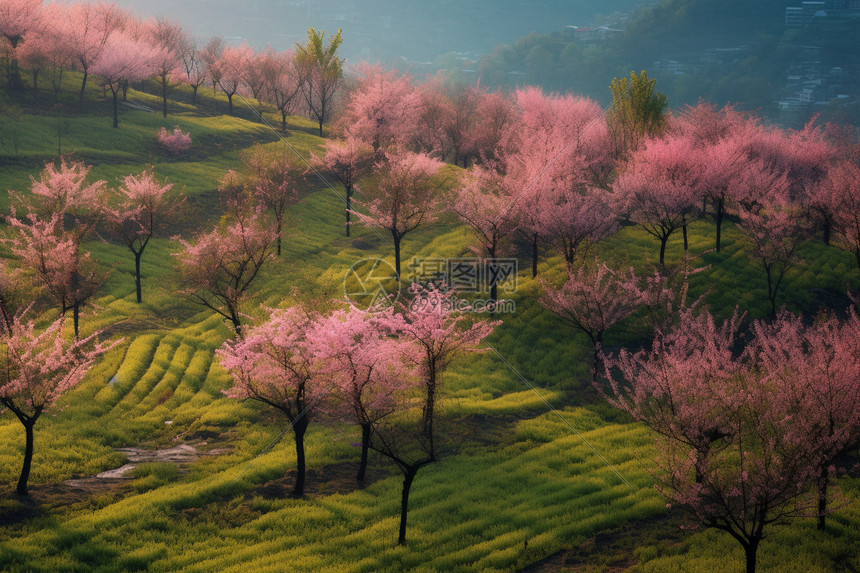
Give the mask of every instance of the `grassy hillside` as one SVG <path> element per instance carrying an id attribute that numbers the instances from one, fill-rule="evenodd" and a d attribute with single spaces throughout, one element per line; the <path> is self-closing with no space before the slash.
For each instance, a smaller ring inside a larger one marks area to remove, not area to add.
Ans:
<path id="1" fill-rule="evenodd" d="M 356 488 L 359 431 L 347 425 L 312 423 L 307 438 L 309 495 L 302 500 L 287 499 L 296 455 L 284 419 L 271 410 L 222 396 L 231 381 L 214 358 L 214 351 L 232 333 L 223 320 L 177 295 L 171 254 L 179 248 L 175 239 L 159 238 L 144 254 L 144 304 L 134 304 L 133 258 L 122 246 L 94 240 L 88 246 L 102 265 L 114 270 L 102 294 L 81 321 L 84 334 L 101 329 L 124 342 L 100 360 L 84 381 L 37 423 L 31 501 L 12 497 L 23 449 L 22 426 L 8 413 L 0 418 L 0 541 L 0 571 L 243 571 L 514 570 L 529 566 L 586 571 L 616 570 L 618 562 L 642 571 L 708 571 L 741 568 L 742 555 L 731 538 L 711 532 L 680 532 L 683 519 L 667 509 L 649 477 L 654 442 L 646 430 L 612 410 L 587 383 L 590 348 L 585 337 L 569 329 L 535 302 L 540 283 L 530 278 L 523 258 L 515 300 L 517 308 L 488 340 L 490 351 L 458 360 L 446 374 L 441 423 L 451 437 L 441 461 L 421 471 L 412 490 L 408 547 L 396 546 L 401 475 L 381 459 L 374 459 L 369 486 Z M 91 175 L 110 181 L 148 166 L 184 190 L 192 205 L 182 230 L 213 225 L 220 217 L 214 189 L 225 170 L 239 166 L 239 152 L 257 142 L 304 156 L 322 143 L 306 119 L 292 117 L 286 133 L 272 132 L 243 108 L 240 118 L 222 115 L 224 102 L 204 95 L 201 110 L 173 101 L 171 116 L 125 109 L 115 131 L 95 89 L 87 97 L 96 110 L 66 118 L 63 148 L 95 166 Z M 342 191 L 315 179 L 291 213 L 283 257 L 266 266 L 258 297 L 243 310 L 253 318 L 264 315 L 260 306 L 286 306 L 299 297 L 324 306 L 341 297 L 345 271 L 362 256 L 394 257 L 388 239 L 359 226 L 351 239 L 342 235 Z M 825 534 L 816 533 L 812 518 L 776 528 L 761 548 L 762 571 L 823 571 L 860 566 L 860 518 L 856 504 L 839 508 Z M 768 314 L 765 280 L 739 234 L 729 227 L 723 252 L 703 255 L 694 264 L 710 268 L 694 276 L 691 290 L 704 297 L 718 316 L 728 316 L 737 304 L 754 318 Z M 851 254 L 809 242 L 782 298 L 791 309 L 810 313 L 840 303 L 846 288 L 860 290 L 860 275 Z M 55 118 L 34 107 L 14 125 L 2 118 L 3 134 L 19 129 L 17 153 L 4 141 L 0 154 L 1 187 L 25 191 L 43 163 L 56 157 Z M 403 257 L 454 257 L 468 252 L 470 234 L 452 218 L 445 218 L 406 237 Z M 652 272 L 659 246 L 639 228 L 627 226 L 597 249 L 602 259 Z M 130 480 L 94 480 L 94 474 L 124 465 L 130 448 L 165 449 L 192 445 L 200 457 L 177 464 L 160 461 L 139 465 Z M 155 146 L 155 130 L 176 125 L 191 133 L 195 145 L 186 157 L 168 158 Z M 608 333 L 607 346 L 636 345 L 648 334 L 643 317 L 635 315 Z M 691 251 L 701 254 L 713 244 L 713 226 L 704 220 L 690 227 Z M 541 263 L 541 276 L 553 281 L 563 274 L 563 260 L 550 256 Z M 611 542 L 630 524 L 638 531 L 634 548 Z M 860 480 L 841 480 L 846 503 L 858 498 Z M 681 237 L 671 240 L 667 260 L 674 266 L 682 260 Z M 154 107 L 152 96 L 132 90 L 130 101 Z"/>

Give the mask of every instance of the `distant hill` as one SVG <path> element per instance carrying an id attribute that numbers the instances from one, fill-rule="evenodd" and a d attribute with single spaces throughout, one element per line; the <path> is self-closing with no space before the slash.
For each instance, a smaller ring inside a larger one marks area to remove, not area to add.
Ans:
<path id="1" fill-rule="evenodd" d="M 658 89 L 668 95 L 672 108 L 694 103 L 701 97 L 720 105 L 730 102 L 746 109 L 757 110 L 782 123 L 796 124 L 821 111 L 829 118 L 860 120 L 860 43 L 860 7 L 843 0 L 827 0 L 820 6 L 797 13 L 798 20 L 787 26 L 786 7 L 801 7 L 801 0 L 722 0 L 667 0 L 634 10 L 621 26 L 602 29 L 561 27 L 548 34 L 528 34 L 512 44 L 499 45 L 479 62 L 476 74 L 484 85 L 514 86 L 526 83 L 543 85 L 546 89 L 569 90 L 589 95 L 607 105 L 612 77 L 626 76 L 631 70 L 647 69 L 658 81 Z"/>

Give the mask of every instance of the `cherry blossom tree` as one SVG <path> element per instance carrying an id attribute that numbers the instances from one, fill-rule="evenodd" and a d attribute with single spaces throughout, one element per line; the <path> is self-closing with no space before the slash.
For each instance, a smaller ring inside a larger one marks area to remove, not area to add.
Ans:
<path id="1" fill-rule="evenodd" d="M 476 167 L 464 173 L 455 201 L 451 208 L 463 222 L 469 226 L 478 244 L 477 253 L 489 261 L 488 267 L 491 303 L 496 303 L 498 294 L 498 274 L 499 266 L 496 261 L 510 246 L 510 240 L 518 224 L 510 208 L 515 198 L 506 184 L 506 180 L 495 171 Z"/>
<path id="2" fill-rule="evenodd" d="M 381 316 L 379 323 L 398 338 L 409 343 L 404 349 L 404 359 L 412 362 L 417 369 L 417 379 L 413 388 L 397 396 L 399 417 L 385 418 L 383 423 L 375 424 L 371 438 L 370 447 L 396 464 L 404 476 L 401 496 L 401 513 L 398 541 L 399 545 L 405 545 L 409 493 L 414 479 L 421 468 L 437 460 L 436 412 L 443 373 L 454 357 L 468 351 L 477 350 L 480 343 L 500 323 L 485 321 L 475 321 L 470 325 L 467 315 L 456 312 L 460 305 L 453 293 L 412 285 L 412 304 L 401 308 L 399 312 Z M 409 406 L 417 401 L 420 407 L 420 415 Z"/>
<path id="3" fill-rule="evenodd" d="M 385 329 L 381 328 L 375 314 L 353 307 L 343 310 L 337 310 L 322 319 L 313 333 L 312 345 L 320 361 L 325 383 L 333 392 L 330 401 L 330 410 L 336 415 L 357 424 L 361 430 L 361 456 L 357 479 L 360 483 L 365 479 L 370 442 L 373 426 L 396 409 L 396 394 L 403 391 L 410 378 L 409 364 L 404 363 L 402 342 L 388 336 Z"/>
<path id="4" fill-rule="evenodd" d="M 163 228 L 166 219 L 175 213 L 180 201 L 169 194 L 173 185 L 160 182 L 151 171 L 145 170 L 139 175 L 129 175 L 124 178 L 123 184 L 116 189 L 115 193 L 117 200 L 105 210 L 107 220 L 133 255 L 135 260 L 135 290 L 137 303 L 142 303 L 141 259 L 149 242 L 159 229 Z"/>
<path id="5" fill-rule="evenodd" d="M 293 51 L 276 52 L 268 51 L 262 54 L 261 72 L 264 80 L 262 96 L 264 100 L 274 106 L 280 113 L 282 130 L 286 130 L 287 116 L 295 112 L 298 106 L 302 88 L 301 73 L 297 66 L 296 56 Z"/>
<path id="6" fill-rule="evenodd" d="M 192 99 L 192 105 L 196 105 L 199 87 L 205 84 L 209 79 L 207 72 L 207 68 L 202 51 L 198 47 L 197 40 L 187 34 L 183 34 L 180 45 L 181 65 L 178 73 L 177 80 L 181 83 L 188 85 L 192 90 L 193 94 Z"/>
<path id="7" fill-rule="evenodd" d="M 254 52 L 249 59 L 245 68 L 244 73 L 242 78 L 244 87 L 250 90 L 251 97 L 255 99 L 260 100 L 266 81 L 265 70 L 267 55 L 265 52 Z"/>
<path id="8" fill-rule="evenodd" d="M 152 57 L 152 68 L 161 86 L 162 98 L 162 114 L 166 119 L 168 110 L 167 99 L 169 83 L 172 77 L 178 74 L 183 64 L 182 53 L 184 41 L 184 32 L 180 25 L 167 19 L 158 18 L 145 23 L 145 37 L 151 47 Z"/>
<path id="9" fill-rule="evenodd" d="M 750 351 L 755 357 L 756 363 L 768 375 L 763 382 L 777 386 L 781 400 L 796 413 L 792 430 L 797 435 L 797 440 L 810 440 L 818 449 L 816 464 L 816 486 L 818 494 L 818 530 L 824 530 L 827 511 L 828 490 L 838 458 L 851 449 L 860 445 L 860 419 L 856 416 L 860 403 L 860 322 L 856 309 L 851 307 L 846 321 L 832 317 L 807 325 L 797 316 L 782 311 L 775 322 L 758 321 L 753 326 L 755 338 Z"/>
<path id="10" fill-rule="evenodd" d="M 299 201 L 298 185 L 302 177 L 302 171 L 288 150 L 278 151 L 270 151 L 260 145 L 256 145 L 248 151 L 242 154 L 243 167 L 240 173 L 228 172 L 222 183 L 222 190 L 231 185 L 239 185 L 237 191 L 244 194 L 249 202 L 246 208 L 265 211 L 271 214 L 275 223 L 276 255 L 281 257 L 282 237 L 287 207 Z"/>
<path id="11" fill-rule="evenodd" d="M 259 401 L 280 410 L 287 418 L 294 433 L 297 461 L 297 473 L 292 496 L 298 498 L 304 496 L 305 472 L 305 456 L 304 439 L 309 423 L 328 395 L 329 390 L 322 381 L 312 335 L 316 328 L 317 316 L 303 308 L 295 306 L 285 310 L 272 309 L 266 322 L 248 329 L 244 337 L 226 341 L 217 352 L 222 366 L 231 374 L 234 383 L 232 388 L 224 391 L 227 397 Z"/>
<path id="12" fill-rule="evenodd" d="M 605 181 L 611 166 L 611 140 L 599 105 L 592 100 L 570 96 L 544 95 L 537 87 L 517 91 L 516 97 L 520 120 L 511 128 L 513 133 L 508 136 L 502 161 L 505 176 L 511 180 L 509 184 L 518 190 L 513 208 L 519 218 L 521 231 L 528 236 L 532 246 L 532 275 L 537 276 L 538 242 L 548 237 L 544 224 L 560 206 L 573 206 L 590 186 L 599 186 Z M 562 230 L 561 236 L 568 236 L 567 231 Z"/>
<path id="13" fill-rule="evenodd" d="M 337 51 L 342 42 L 341 31 L 330 37 L 328 44 L 325 44 L 325 31 L 319 33 L 313 27 L 308 30 L 308 41 L 303 45 L 297 43 L 296 61 L 303 76 L 302 91 L 306 105 L 311 115 L 318 123 L 320 136 L 323 136 L 323 125 L 329 118 L 334 97 L 341 85 L 343 73 L 343 59 L 337 57 Z"/>
<path id="14" fill-rule="evenodd" d="M 41 25 L 29 34 L 26 42 L 21 45 L 19 51 L 21 62 L 33 69 L 34 79 L 34 93 L 37 89 L 36 80 L 37 70 L 42 70 L 49 74 L 51 85 L 53 89 L 54 103 L 58 100 L 64 74 L 73 64 L 74 55 L 69 44 L 70 31 L 69 6 L 61 3 L 51 3 L 43 6 Z"/>
<path id="15" fill-rule="evenodd" d="M 0 333 L 10 333 L 13 325 L 13 321 L 14 317 L 24 310 L 19 296 L 15 270 L 11 268 L 4 259 L 0 259 Z"/>
<path id="16" fill-rule="evenodd" d="M 752 247 L 752 254 L 760 261 L 765 272 L 772 317 L 777 317 L 777 299 L 786 274 L 797 262 L 796 251 L 808 235 L 808 225 L 799 207 L 788 198 L 789 183 L 785 174 L 778 174 L 765 169 L 756 169 L 752 166 L 744 172 L 744 181 L 738 186 L 746 189 L 747 199 L 739 202 L 740 228 Z"/>
<path id="17" fill-rule="evenodd" d="M 271 254 L 271 247 L 275 240 L 275 234 L 256 217 L 241 217 L 234 222 L 200 235 L 192 242 L 181 240 L 183 250 L 177 254 L 179 271 L 184 293 L 190 300 L 211 310 L 228 320 L 238 335 L 242 337 L 242 318 L 241 307 L 250 295 L 262 267 Z"/>
<path id="18" fill-rule="evenodd" d="M 23 463 L 16 489 L 17 495 L 28 496 L 28 484 L 34 448 L 34 427 L 41 414 L 50 408 L 60 396 L 77 385 L 83 378 L 97 357 L 117 345 L 120 341 L 109 343 L 94 343 L 100 333 L 70 342 L 65 341 L 62 334 L 63 319 L 59 318 L 42 331 L 37 330 L 33 321 L 25 322 L 19 314 L 13 318 L 8 330 L 0 329 L 0 403 L 17 417 L 25 429 L 25 446 Z"/>
<path id="19" fill-rule="evenodd" d="M 618 228 L 618 222 L 609 193 L 599 188 L 583 190 L 563 189 L 554 197 L 541 197 L 546 202 L 539 206 L 537 212 L 537 219 L 548 242 L 564 255 L 568 273 L 573 272 L 575 264 L 584 254 L 590 246 L 615 233 Z"/>
<path id="20" fill-rule="evenodd" d="M 11 88 L 18 89 L 23 85 L 19 74 L 17 50 L 21 42 L 29 39 L 30 35 L 41 26 L 42 17 L 42 0 L 6 0 L 0 6 L 0 36 L 8 41 L 12 51 L 8 72 L 7 82 Z"/>
<path id="21" fill-rule="evenodd" d="M 321 157 L 312 153 L 312 165 L 323 170 L 344 186 L 345 192 L 346 217 L 345 232 L 346 236 L 350 237 L 351 227 L 352 201 L 356 183 L 368 173 L 373 165 L 374 153 L 373 148 L 356 137 L 348 136 L 344 139 L 327 139 L 325 143 L 326 154 Z"/>
<path id="22" fill-rule="evenodd" d="M 118 129 L 118 94 L 124 82 L 140 81 L 149 77 L 156 72 L 156 63 L 158 56 L 149 44 L 124 33 L 114 33 L 107 40 L 102 51 L 89 67 L 89 72 L 101 78 L 101 85 L 111 91 L 113 99 L 113 127 Z"/>
<path id="23" fill-rule="evenodd" d="M 401 264 L 401 242 L 404 236 L 419 227 L 422 223 L 431 222 L 437 217 L 436 210 L 440 203 L 438 174 L 442 164 L 426 155 L 409 152 L 386 153 L 385 159 L 377 162 L 374 171 L 361 182 L 361 190 L 366 198 L 363 204 L 368 213 L 356 213 L 361 221 L 369 226 L 382 228 L 391 233 L 394 242 L 396 275 L 399 281 Z"/>
<path id="24" fill-rule="evenodd" d="M 757 368 L 749 353 L 737 354 L 739 315 L 719 325 L 707 314 L 688 315 L 680 328 L 669 333 L 658 333 L 651 349 L 633 353 L 623 350 L 617 356 L 606 359 L 606 376 L 610 379 L 614 397 L 609 401 L 658 433 L 657 488 L 663 495 L 695 516 L 703 526 L 724 530 L 739 542 L 745 551 L 747 573 L 755 572 L 757 551 L 768 526 L 790 517 L 805 515 L 810 508 L 807 491 L 815 472 L 816 447 L 813 441 L 794 432 L 795 418 L 803 413 L 787 408 L 778 388 L 763 381 L 767 375 Z"/>
<path id="25" fill-rule="evenodd" d="M 417 121 L 420 108 L 420 96 L 413 87 L 411 76 L 393 71 L 385 71 L 379 66 L 364 65 L 357 70 L 362 76 L 357 85 L 351 92 L 344 113 L 338 122 L 344 132 L 373 146 L 374 150 L 386 149 L 391 143 L 403 146 L 417 129 Z"/>
<path id="26" fill-rule="evenodd" d="M 709 203 L 712 208 L 716 229 L 715 250 L 719 252 L 722 246 L 722 226 L 726 212 L 728 200 L 732 197 L 732 187 L 741 175 L 747 163 L 746 143 L 761 127 L 756 118 L 738 111 L 729 105 L 719 109 L 709 103 L 700 101 L 696 107 L 688 106 L 679 116 L 671 117 L 670 132 L 689 142 L 690 148 L 685 151 L 686 157 L 700 170 L 696 182 L 695 194 L 705 201 L 703 213 Z"/>
<path id="27" fill-rule="evenodd" d="M 604 334 L 607 329 L 628 316 L 642 305 L 640 292 L 637 286 L 637 279 L 631 268 L 627 275 L 595 260 L 594 265 L 582 265 L 575 271 L 570 273 L 562 286 L 557 288 L 544 281 L 542 283 L 543 292 L 540 298 L 540 303 L 567 324 L 584 333 L 589 339 L 593 347 L 592 378 L 601 370 L 601 356 Z"/>
<path id="28" fill-rule="evenodd" d="M 114 3 L 104 0 L 76 2 L 70 5 L 69 45 L 77 62 L 77 66 L 82 73 L 82 79 L 79 97 L 81 110 L 84 105 L 84 97 L 91 66 L 98 60 L 104 51 L 109 38 L 115 33 L 119 32 L 124 28 L 129 16 Z"/>
<path id="29" fill-rule="evenodd" d="M 31 187 L 29 196 L 16 192 L 9 192 L 13 203 L 13 208 L 20 208 L 45 220 L 58 214 L 61 228 L 64 220 L 69 219 L 70 230 L 79 242 L 93 229 L 103 203 L 106 181 L 98 180 L 92 183 L 86 183 L 91 167 L 82 162 L 61 157 L 58 163 L 46 163 L 37 180 L 31 177 Z"/>
<path id="30" fill-rule="evenodd" d="M 701 199 L 696 194 L 696 181 L 700 174 L 695 163 L 689 161 L 689 140 L 669 136 L 662 139 L 649 139 L 633 153 L 625 169 L 615 182 L 614 189 L 620 209 L 631 220 L 660 241 L 659 263 L 665 267 L 665 253 L 667 241 L 676 229 L 685 228 L 685 248 L 686 252 L 686 226 L 694 216 Z"/>
<path id="31" fill-rule="evenodd" d="M 452 110 L 452 104 L 444 86 L 444 80 L 437 75 L 416 87 L 416 91 L 420 98 L 419 114 L 417 118 L 417 128 L 410 139 L 412 145 L 420 151 L 443 160 L 450 156 L 452 149 L 452 145 L 448 138 L 447 127 Z"/>
<path id="32" fill-rule="evenodd" d="M 222 72 L 220 62 L 224 49 L 225 45 L 223 36 L 213 36 L 207 42 L 201 51 L 200 54 L 205 67 L 205 72 L 208 79 L 212 83 L 213 96 L 217 94 L 218 86 Z"/>
<path id="33" fill-rule="evenodd" d="M 501 92 L 491 92 L 483 90 L 478 87 L 471 87 L 476 93 L 477 100 L 473 125 L 468 129 L 463 147 L 464 163 L 474 162 L 491 163 L 499 160 L 506 135 L 512 127 L 517 117 L 513 100 Z"/>
<path id="34" fill-rule="evenodd" d="M 189 133 L 183 133 L 179 127 L 175 127 L 173 131 L 169 132 L 162 126 L 158 132 L 156 137 L 159 143 L 170 155 L 177 156 L 189 150 L 192 145 L 192 139 Z"/>
<path id="35" fill-rule="evenodd" d="M 63 231 L 61 215 L 56 213 L 48 220 L 43 220 L 32 214 L 21 220 L 13 216 L 9 218 L 9 223 L 18 232 L 11 240 L 11 251 L 20 258 L 24 266 L 32 271 L 57 305 L 62 315 L 71 310 L 73 314 L 73 324 L 75 337 L 79 336 L 79 320 L 81 307 L 94 297 L 106 280 L 106 275 L 91 258 L 89 253 L 81 250 L 79 237 Z"/>
<path id="36" fill-rule="evenodd" d="M 233 97 L 242 85 L 245 71 L 254 55 L 253 49 L 245 43 L 237 47 L 229 46 L 224 47 L 218 59 L 212 63 L 210 70 L 210 76 L 219 86 L 228 99 L 229 114 L 233 115 Z"/>
<path id="37" fill-rule="evenodd" d="M 854 253 L 860 269 L 860 169 L 854 162 L 846 160 L 839 163 L 830 169 L 825 180 L 820 185 L 824 188 L 820 191 L 840 205 L 835 211 L 835 228 L 837 232 L 837 240 L 841 245 Z"/>

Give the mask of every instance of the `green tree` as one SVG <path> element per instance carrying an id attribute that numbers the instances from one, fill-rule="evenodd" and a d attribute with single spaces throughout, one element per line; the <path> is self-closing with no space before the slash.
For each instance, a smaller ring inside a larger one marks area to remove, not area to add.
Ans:
<path id="1" fill-rule="evenodd" d="M 304 77 L 302 84 L 302 92 L 312 118 L 317 120 L 321 137 L 323 133 L 323 126 L 330 114 L 332 102 L 335 94 L 339 88 L 343 77 L 343 59 L 337 57 L 337 51 L 342 42 L 341 29 L 329 39 L 327 46 L 324 41 L 325 31 L 318 33 L 312 26 L 308 31 L 308 42 L 303 45 L 297 43 L 297 63 Z"/>
<path id="2" fill-rule="evenodd" d="M 630 78 L 614 78 L 610 86 L 613 100 L 608 114 L 608 118 L 617 154 L 622 155 L 637 148 L 642 137 L 658 135 L 664 130 L 667 121 L 666 114 L 668 99 L 664 93 L 654 91 L 656 80 L 649 78 L 645 70 L 638 75 L 631 70 Z"/>

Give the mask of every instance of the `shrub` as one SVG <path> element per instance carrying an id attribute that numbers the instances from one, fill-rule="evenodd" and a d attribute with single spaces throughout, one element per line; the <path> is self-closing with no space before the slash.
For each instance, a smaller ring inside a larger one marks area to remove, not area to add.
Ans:
<path id="1" fill-rule="evenodd" d="M 172 132 L 168 132 L 163 126 L 159 131 L 157 137 L 159 143 L 163 146 L 166 151 L 172 155 L 177 156 L 191 148 L 192 142 L 190 133 L 183 133 L 177 126 Z"/>

